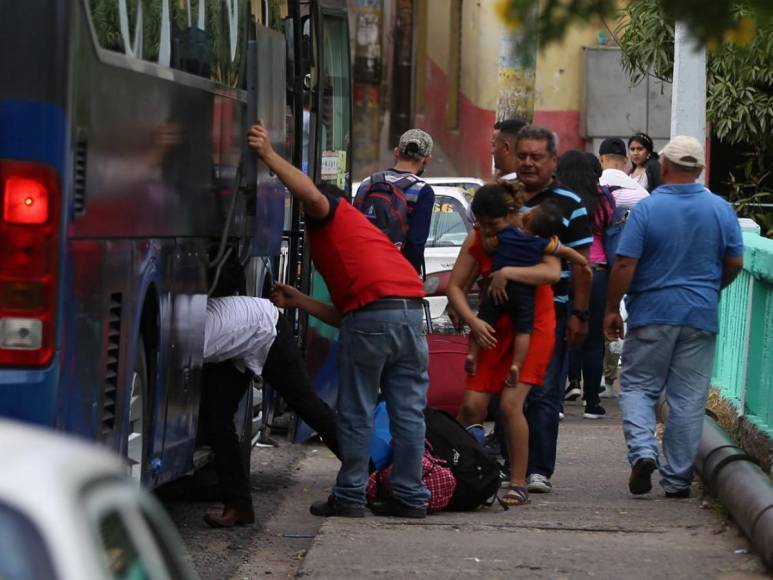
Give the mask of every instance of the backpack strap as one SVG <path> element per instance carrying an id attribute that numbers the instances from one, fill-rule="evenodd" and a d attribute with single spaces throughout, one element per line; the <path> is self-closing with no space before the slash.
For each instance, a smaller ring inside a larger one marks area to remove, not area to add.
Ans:
<path id="1" fill-rule="evenodd" d="M 370 176 L 370 183 L 371 185 L 375 183 L 389 183 L 385 172 L 380 172 L 374 174 Z"/>
<path id="2" fill-rule="evenodd" d="M 398 177 L 393 183 L 393 185 L 402 191 L 409 203 L 415 203 L 417 200 L 426 183 L 413 174 L 406 174 Z"/>

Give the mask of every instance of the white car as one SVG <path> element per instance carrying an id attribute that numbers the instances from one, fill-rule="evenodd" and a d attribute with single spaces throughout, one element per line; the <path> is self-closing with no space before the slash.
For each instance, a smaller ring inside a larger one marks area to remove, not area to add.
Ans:
<path id="1" fill-rule="evenodd" d="M 173 580 L 198 578 L 183 556 L 184 548 L 173 525 L 158 502 L 128 477 L 126 466 L 117 456 L 63 434 L 4 420 L 0 420 L 0 543 L 0 578 L 9 580 L 36 579 L 56 580 L 111 579 Z"/>
<path id="2" fill-rule="evenodd" d="M 462 245 L 472 227 L 468 217 L 469 202 L 463 190 L 457 187 L 433 185 L 435 199 L 429 233 L 424 254 L 426 274 L 451 270 L 459 254 Z M 447 300 L 444 296 L 440 297 L 433 297 L 429 296 L 431 318 L 436 318 L 442 315 L 447 305 Z"/>

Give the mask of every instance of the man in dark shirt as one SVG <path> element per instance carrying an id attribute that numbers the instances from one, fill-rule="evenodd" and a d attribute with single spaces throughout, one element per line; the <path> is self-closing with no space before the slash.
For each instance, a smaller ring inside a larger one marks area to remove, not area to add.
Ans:
<path id="1" fill-rule="evenodd" d="M 419 179 L 432 157 L 433 141 L 430 135 L 419 129 L 410 129 L 401 136 L 398 146 L 394 149 L 395 159 L 394 167 L 383 172 L 385 179 L 394 184 L 405 194 L 409 210 L 406 240 L 402 248 L 402 253 L 420 274 L 424 268 L 424 249 L 429 232 L 435 196 L 432 187 Z M 373 175 L 363 180 L 356 194 L 364 191 L 371 182 Z"/>
<path id="2" fill-rule="evenodd" d="M 569 267 L 565 261 L 562 266 L 561 279 L 553 288 L 556 313 L 556 340 L 554 353 L 547 371 L 544 388 L 532 390 L 527 401 L 526 415 L 529 425 L 529 445 L 528 486 L 529 492 L 548 493 L 552 491 L 551 477 L 555 468 L 559 418 L 567 375 L 566 360 L 567 347 L 578 347 L 588 334 L 590 273 L 577 264 Z M 556 137 L 552 131 L 538 126 L 526 126 L 520 130 L 515 140 L 516 172 L 527 193 L 526 208 L 533 207 L 547 200 L 556 200 L 564 215 L 564 226 L 559 236 L 561 243 L 577 251 L 587 258 L 592 239 L 588 214 L 578 195 L 560 186 L 554 178 L 557 161 Z M 568 296 L 571 282 L 572 297 Z"/>

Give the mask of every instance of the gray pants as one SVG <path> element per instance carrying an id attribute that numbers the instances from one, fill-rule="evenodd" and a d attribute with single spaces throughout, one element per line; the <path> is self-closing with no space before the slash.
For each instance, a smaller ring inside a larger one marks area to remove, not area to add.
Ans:
<path id="1" fill-rule="evenodd" d="M 716 335 L 707 331 L 684 326 L 649 325 L 628 330 L 624 344 L 620 406 L 622 411 L 624 432 L 631 466 L 642 457 L 658 460 L 658 447 L 655 435 L 656 407 L 661 392 L 665 389 L 666 399 L 669 409 L 663 441 L 664 462 L 659 462 L 662 488 L 669 493 L 688 488 L 693 479 L 693 463 L 699 447 L 714 358 Z"/>

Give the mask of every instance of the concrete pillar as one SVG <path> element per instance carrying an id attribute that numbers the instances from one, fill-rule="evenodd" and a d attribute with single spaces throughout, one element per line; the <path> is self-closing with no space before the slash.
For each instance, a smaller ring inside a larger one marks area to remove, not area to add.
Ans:
<path id="1" fill-rule="evenodd" d="M 705 47 L 697 45 L 686 24 L 680 21 L 676 23 L 675 29 L 674 52 L 674 67 L 672 93 L 671 122 L 671 136 L 682 135 L 692 136 L 702 143 L 706 144 L 706 111 L 707 59 Z"/>

